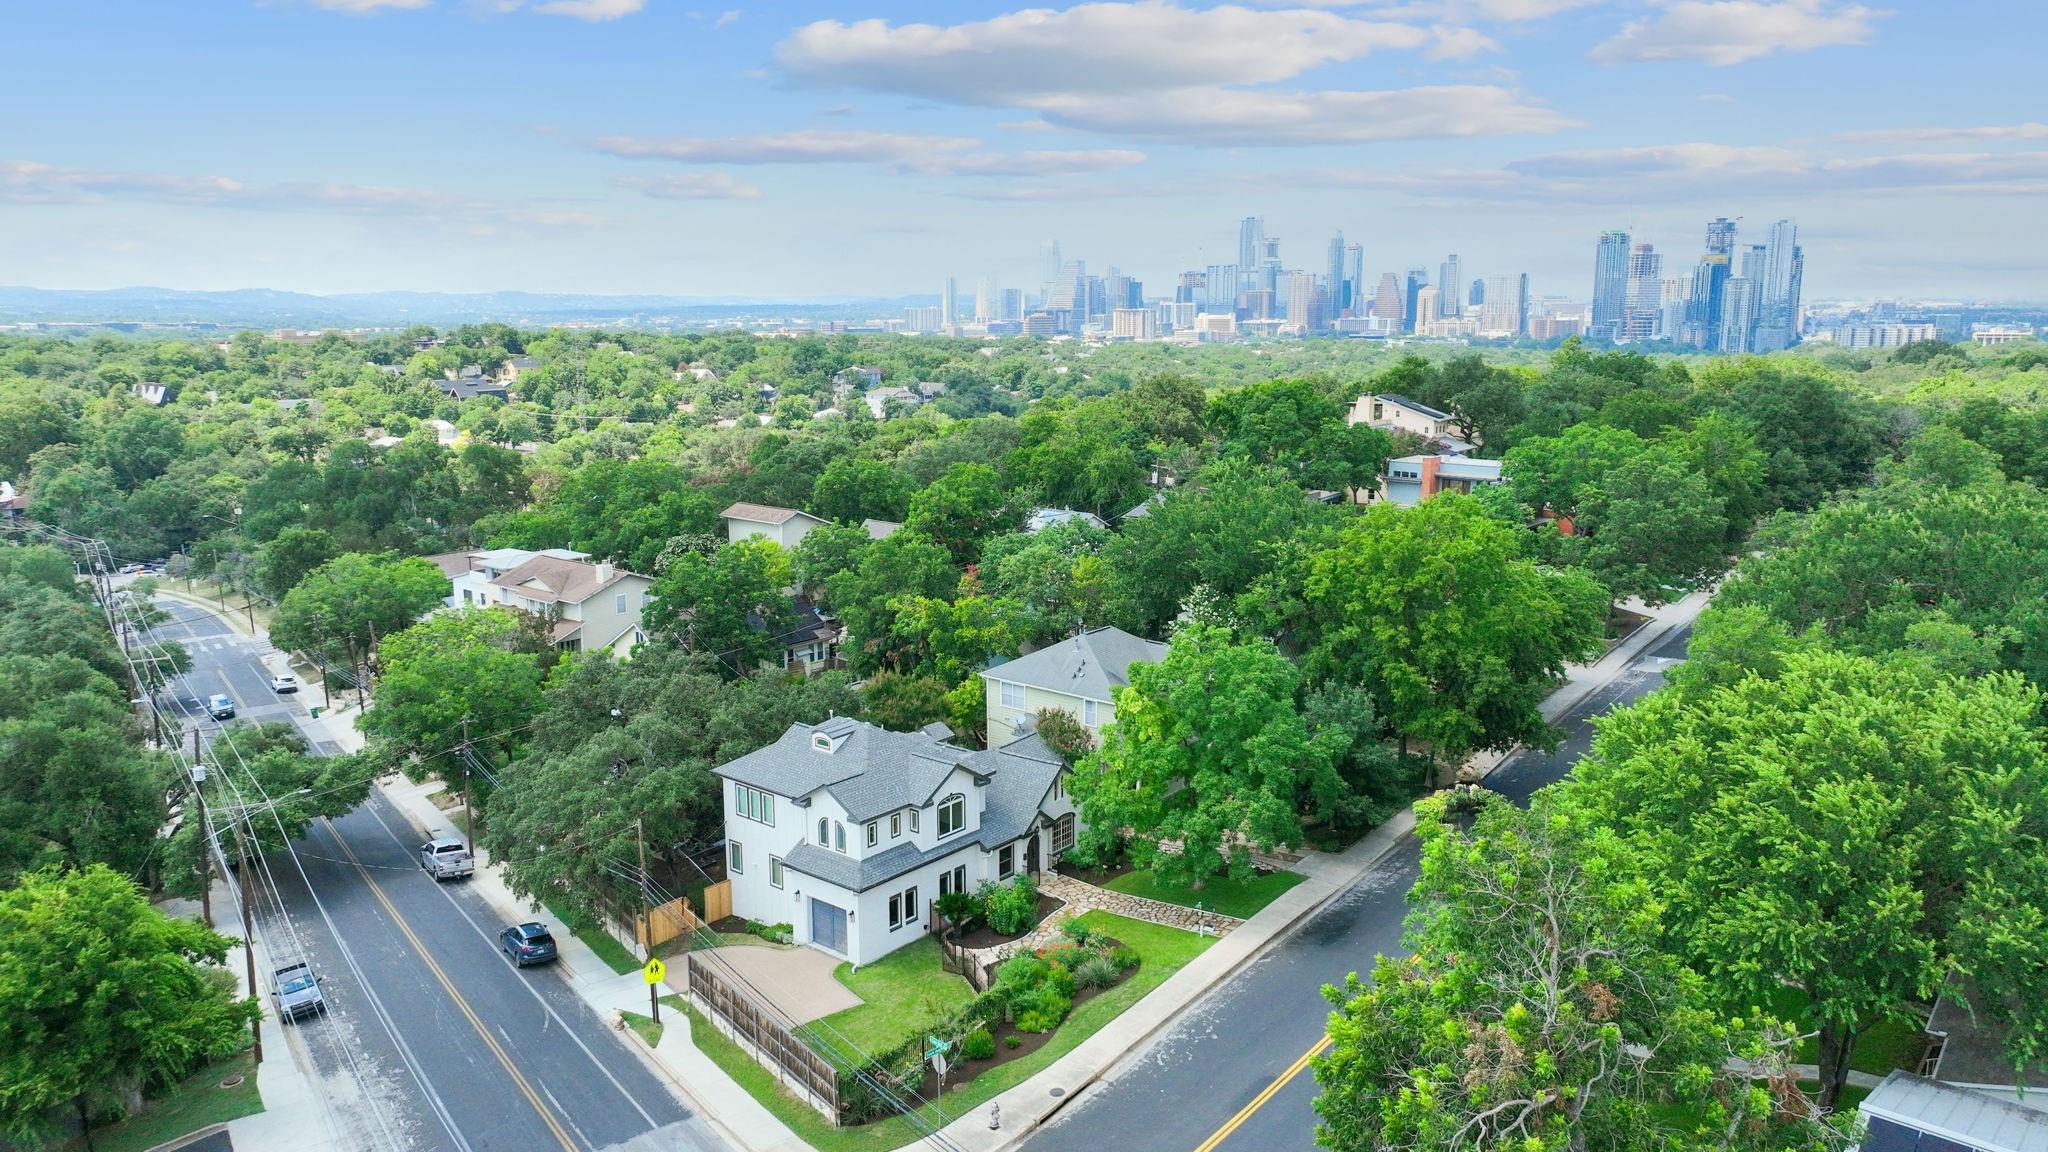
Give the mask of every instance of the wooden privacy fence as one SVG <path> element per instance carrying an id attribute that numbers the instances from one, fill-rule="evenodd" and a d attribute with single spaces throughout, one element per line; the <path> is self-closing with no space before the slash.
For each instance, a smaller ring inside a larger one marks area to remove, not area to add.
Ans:
<path id="1" fill-rule="evenodd" d="M 678 898 L 652 908 L 646 918 L 634 917 L 635 936 L 641 952 L 645 953 L 651 945 L 657 946 L 688 932 L 692 932 L 704 926 L 704 921 L 694 913 L 687 898 Z"/>
<path id="2" fill-rule="evenodd" d="M 703 893 L 702 916 L 705 921 L 715 922 L 730 916 L 732 912 L 731 881 L 722 880 L 706 886 Z"/>
<path id="3" fill-rule="evenodd" d="M 712 962 L 693 952 L 686 957 L 690 995 L 732 1036 L 751 1049 L 752 1055 L 837 1124 L 839 1113 L 838 1071 L 830 1061 L 803 1042 L 772 1012 L 729 981 Z"/>

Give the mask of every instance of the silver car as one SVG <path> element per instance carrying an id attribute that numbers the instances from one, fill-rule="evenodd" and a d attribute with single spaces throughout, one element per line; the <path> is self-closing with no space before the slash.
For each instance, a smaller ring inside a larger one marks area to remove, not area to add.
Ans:
<path id="1" fill-rule="evenodd" d="M 307 1017 L 325 1013 L 326 1007 L 320 986 L 320 978 L 302 961 L 276 968 L 273 974 L 273 1000 L 279 1019 L 295 1023 Z"/>

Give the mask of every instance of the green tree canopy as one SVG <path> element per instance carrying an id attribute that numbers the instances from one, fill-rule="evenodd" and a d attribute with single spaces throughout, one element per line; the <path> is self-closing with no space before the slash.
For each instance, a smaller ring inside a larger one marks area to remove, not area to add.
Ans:
<path id="1" fill-rule="evenodd" d="M 379 673 L 376 706 L 360 716 L 359 725 L 365 732 L 392 741 L 402 751 L 416 755 L 437 754 L 462 742 L 466 732 L 485 756 L 518 747 L 519 737 L 505 734 L 525 727 L 540 699 L 543 672 L 540 657 L 531 650 L 521 614 L 500 605 L 441 612 L 379 641 Z M 459 765 L 444 759 L 431 766 L 459 778 Z"/>
<path id="2" fill-rule="evenodd" d="M 719 656 L 736 675 L 750 671 L 761 662 L 774 659 L 779 651 L 777 636 L 786 631 L 793 611 L 788 589 L 794 580 L 790 553 L 779 544 L 764 537 L 755 537 L 720 546 L 711 556 L 689 551 L 672 559 L 651 587 L 653 599 L 643 614 L 650 633 L 668 635 L 684 649 Z"/>
<path id="3" fill-rule="evenodd" d="M 906 527 L 911 531 L 923 534 L 947 550 L 958 564 L 969 564 L 979 558 L 982 542 L 988 537 L 1017 527 L 1020 518 L 1005 492 L 999 472 L 985 464 L 965 463 L 952 466 L 943 476 L 911 497 Z"/>
<path id="4" fill-rule="evenodd" d="M 1225 453 L 1283 469 L 1303 487 L 1338 491 L 1375 487 L 1391 444 L 1386 434 L 1365 424 L 1349 425 L 1346 405 L 1322 393 L 1310 379 L 1284 379 L 1255 384 L 1220 394 L 1211 404 L 1210 422 L 1224 442 Z"/>
<path id="5" fill-rule="evenodd" d="M 393 554 L 346 553 L 313 569 L 281 602 L 269 634 L 280 647 L 345 657 L 353 668 L 384 638 L 393 636 L 439 605 L 449 593 L 450 583 L 433 562 L 417 557 L 400 558 Z"/>

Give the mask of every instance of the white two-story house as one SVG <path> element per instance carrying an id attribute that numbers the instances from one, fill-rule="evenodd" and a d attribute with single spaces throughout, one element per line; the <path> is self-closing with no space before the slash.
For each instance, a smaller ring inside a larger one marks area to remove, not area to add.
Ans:
<path id="1" fill-rule="evenodd" d="M 552 643 L 566 651 L 609 651 L 623 658 L 647 638 L 642 628 L 642 612 L 650 600 L 651 579 L 605 562 L 589 563 L 587 554 L 561 549 L 535 551 L 507 548 L 431 557 L 450 578 L 451 592 L 445 602 L 451 609 L 467 606 L 502 606 L 550 618 Z"/>
<path id="2" fill-rule="evenodd" d="M 983 752 L 951 745 L 943 724 L 912 733 L 894 732 L 847 717 L 812 725 L 795 724 L 775 742 L 714 770 L 722 778 L 728 873 L 735 916 L 794 926 L 795 939 L 861 965 L 928 934 L 931 900 L 1047 867 L 1074 844 L 1078 817 L 1064 786 L 1065 765 L 1035 735 Z"/>
<path id="3" fill-rule="evenodd" d="M 1094 732 L 1114 721 L 1114 689 L 1128 686 L 1130 665 L 1164 659 L 1168 645 L 1139 637 L 1114 627 L 1102 627 L 1089 630 L 980 672 L 985 683 L 987 728 L 991 745 L 1011 740 L 1035 730 L 1039 710 L 1053 708 L 1065 710 Z"/>

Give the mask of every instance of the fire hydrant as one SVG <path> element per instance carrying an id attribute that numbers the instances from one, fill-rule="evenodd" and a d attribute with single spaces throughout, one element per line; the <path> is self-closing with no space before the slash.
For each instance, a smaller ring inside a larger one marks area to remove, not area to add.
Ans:
<path id="1" fill-rule="evenodd" d="M 997 1131 L 1000 1127 L 1000 1107 L 998 1103 L 992 1103 L 990 1108 L 989 1119 L 989 1128 Z"/>

